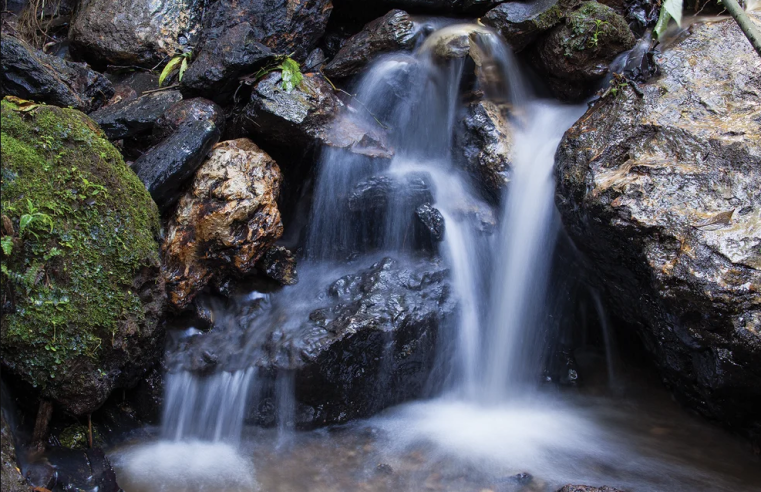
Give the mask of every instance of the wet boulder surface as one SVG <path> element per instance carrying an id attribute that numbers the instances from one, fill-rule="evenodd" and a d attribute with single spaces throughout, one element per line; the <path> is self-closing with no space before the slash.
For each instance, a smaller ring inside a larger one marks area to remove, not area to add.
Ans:
<path id="1" fill-rule="evenodd" d="M 272 158 L 247 138 L 219 143 L 195 174 L 189 190 L 182 196 L 168 225 L 163 247 L 167 288 L 171 307 L 179 311 L 185 308 L 202 289 L 215 277 L 226 276 L 240 277 L 253 272 L 257 263 L 282 234 L 283 228 L 277 204 L 281 183 L 280 169 Z"/>
<path id="2" fill-rule="evenodd" d="M 106 0 L 84 0 L 81 5 L 71 26 L 69 37 L 74 51 L 84 59 L 98 66 L 112 65 L 141 65 L 149 68 L 195 44 L 198 38 L 204 0 L 136 0 L 125 2 Z"/>
<path id="3" fill-rule="evenodd" d="M 416 29 L 415 25 L 409 14 L 401 10 L 396 9 L 369 23 L 357 34 L 347 40 L 335 56 L 324 68 L 325 75 L 332 78 L 343 78 L 356 74 L 372 60 L 383 53 L 394 52 L 413 49 L 415 43 Z"/>
<path id="4" fill-rule="evenodd" d="M 342 269 L 355 273 L 335 273 L 332 278 L 304 279 L 267 305 L 258 300 L 240 303 L 234 322 L 231 318 L 217 319 L 210 332 L 191 337 L 170 354 L 168 361 L 170 371 L 186 370 L 204 374 L 218 370 L 233 370 L 255 366 L 261 379 L 259 404 L 248 410 L 248 420 L 265 425 L 273 425 L 276 409 L 269 397 L 279 377 L 290 375 L 293 379 L 297 409 L 296 424 L 303 428 L 343 422 L 373 414 L 388 406 L 422 395 L 433 365 L 438 337 L 456 308 L 451 295 L 447 269 L 435 258 L 400 259 L 384 258 L 368 266 L 350 264 Z"/>
<path id="5" fill-rule="evenodd" d="M 180 91 L 162 91 L 145 94 L 133 100 L 128 99 L 106 106 L 92 113 L 90 117 L 98 123 L 109 139 L 114 140 L 135 136 L 146 132 L 150 133 L 157 121 L 169 108 L 182 99 Z"/>
<path id="6" fill-rule="evenodd" d="M 571 237 L 591 259 L 615 316 L 632 324 L 670 387 L 681 401 L 705 415 L 758 438 L 761 430 L 758 410 L 761 392 L 761 234 L 761 61 L 732 19 L 693 26 L 691 33 L 656 57 L 663 76 L 642 86 L 642 97 L 628 87 L 597 102 L 565 135 L 557 154 L 557 203 Z"/>
<path id="7" fill-rule="evenodd" d="M 106 103 L 114 93 L 114 89 L 110 81 L 103 75 L 92 70 L 84 64 L 71 62 L 44 53 L 31 47 L 27 43 L 5 33 L 0 45 L 2 73 L 0 77 L 2 96 L 9 95 L 64 107 L 70 107 L 86 112 L 94 111 Z"/>
<path id="8" fill-rule="evenodd" d="M 166 138 L 179 129 L 182 124 L 193 121 L 212 121 L 216 127 L 218 127 L 223 134 L 225 125 L 225 114 L 223 109 L 215 103 L 209 100 L 202 98 L 182 99 L 165 110 L 155 122 L 152 133 L 153 138 L 160 140 Z"/>
<path id="9" fill-rule="evenodd" d="M 556 0 L 539 0 L 531 2 L 506 2 L 498 5 L 484 15 L 482 22 L 486 25 L 494 28 L 510 45 L 514 51 L 521 51 L 534 41 L 543 33 L 560 23 L 564 16 L 565 4 L 571 2 Z"/>
<path id="10" fill-rule="evenodd" d="M 2 101 L 2 302 L 2 372 L 34 388 L 41 397 L 54 401 L 62 409 L 74 415 L 85 415 L 101 407 L 113 389 L 133 385 L 146 369 L 159 358 L 164 334 L 158 323 L 165 304 L 164 284 L 159 278 L 158 211 L 143 186 L 92 119 L 77 111 L 7 99 Z"/>

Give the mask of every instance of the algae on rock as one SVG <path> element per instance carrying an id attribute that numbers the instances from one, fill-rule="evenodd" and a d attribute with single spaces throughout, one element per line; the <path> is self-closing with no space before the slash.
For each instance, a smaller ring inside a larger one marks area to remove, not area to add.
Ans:
<path id="1" fill-rule="evenodd" d="M 75 415 L 88 413 L 98 408 L 114 388 L 129 385 L 160 355 L 161 334 L 156 325 L 165 303 L 164 287 L 159 275 L 159 219 L 157 209 L 141 182 L 128 167 L 97 125 L 80 111 L 36 104 L 13 98 L 2 100 L 2 245 L 2 349 L 2 367 Z"/>

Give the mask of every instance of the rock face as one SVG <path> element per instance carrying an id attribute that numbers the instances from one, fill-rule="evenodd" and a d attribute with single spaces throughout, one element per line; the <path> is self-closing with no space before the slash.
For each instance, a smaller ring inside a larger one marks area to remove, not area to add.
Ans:
<path id="1" fill-rule="evenodd" d="M 515 51 L 521 51 L 536 39 L 539 35 L 560 23 L 564 15 L 562 1 L 556 0 L 540 0 L 531 2 L 510 2 L 502 3 L 491 10 L 481 19 L 483 23 L 496 29 L 505 39 Z"/>
<path id="2" fill-rule="evenodd" d="M 204 0 L 135 0 L 124 2 L 105 0 L 84 0 L 70 29 L 69 38 L 76 53 L 94 64 L 133 65 L 154 66 L 164 58 L 172 56 L 195 43 L 200 27 L 200 16 L 203 9 Z"/>
<path id="3" fill-rule="evenodd" d="M 613 313 L 636 328 L 668 384 L 682 401 L 708 416 L 759 437 L 761 428 L 758 410 L 761 400 L 761 220 L 761 61 L 732 20 L 693 26 L 691 34 L 656 58 L 664 76 L 642 87 L 645 96 L 639 97 L 628 87 L 601 100 L 566 133 L 558 152 L 557 174 L 559 185 L 556 200 L 570 234 L 598 268 Z"/>
<path id="4" fill-rule="evenodd" d="M 414 23 L 408 14 L 401 10 L 392 10 L 384 16 L 369 23 L 357 34 L 347 40 L 333 59 L 324 68 L 324 73 L 329 77 L 341 78 L 356 74 L 378 55 L 389 52 L 413 49 L 416 31 Z"/>
<path id="5" fill-rule="evenodd" d="M 252 124 L 251 130 L 264 141 L 272 145 L 291 148 L 308 146 L 316 143 L 333 147 L 346 148 L 355 153 L 375 157 L 388 158 L 392 155 L 385 141 L 385 133 L 379 128 L 366 128 L 354 120 L 344 119 L 338 122 L 337 117 L 345 106 L 334 93 L 329 83 L 318 74 L 305 74 L 300 85 L 289 92 L 281 88 L 281 73 L 275 72 L 264 77 L 253 89 L 250 102 L 244 110 Z"/>
<path id="6" fill-rule="evenodd" d="M 170 136 L 151 149 L 134 162 L 133 169 L 150 193 L 162 212 L 169 210 L 179 198 L 179 192 L 184 184 L 191 178 L 213 147 L 219 141 L 220 132 L 216 125 L 210 120 L 198 120 L 184 123 Z"/>
<path id="7" fill-rule="evenodd" d="M 271 0 L 264 2 L 260 0 L 219 0 L 210 6 L 206 14 L 198 58 L 192 63 L 183 80 L 183 87 L 195 94 L 200 94 L 215 100 L 219 100 L 216 96 L 234 91 L 238 84 L 237 76 L 253 73 L 254 68 L 271 54 L 290 55 L 300 61 L 306 60 L 307 55 L 324 33 L 332 8 L 331 0 Z"/>
<path id="8" fill-rule="evenodd" d="M 94 122 L 78 111 L 47 106 L 17 105 L 6 100 L 2 101 L 2 245 L 2 347 L 1 351 L 3 370 L 37 388 L 42 397 L 56 401 L 64 410 L 79 416 L 96 410 L 115 388 L 131 385 L 160 355 L 164 332 L 157 327 L 165 302 L 164 286 L 159 274 L 158 217 L 156 207 L 142 185 Z"/>
<path id="9" fill-rule="evenodd" d="M 590 84 L 603 78 L 608 72 L 608 67 L 615 57 L 622 52 L 632 48 L 635 43 L 635 39 L 625 19 L 608 6 L 592 1 L 583 3 L 578 9 L 568 14 L 563 24 L 554 28 L 547 36 L 538 41 L 531 55 L 531 62 L 539 71 L 548 76 L 551 88 L 561 97 L 572 99 L 580 97 L 590 90 Z"/>
<path id="10" fill-rule="evenodd" d="M 0 46 L 2 56 L 0 80 L 2 84 L 2 95 L 10 95 L 26 99 L 31 99 L 63 107 L 70 107 L 86 112 L 94 110 L 105 104 L 114 93 L 112 85 L 106 77 L 90 69 L 84 64 L 67 62 L 57 57 L 51 56 L 34 49 L 22 41 L 4 33 Z"/>
<path id="11" fill-rule="evenodd" d="M 462 162 L 462 166 L 473 178 L 477 186 L 481 188 L 483 194 L 493 202 L 498 202 L 509 179 L 508 173 L 512 157 L 512 129 L 505 110 L 496 103 L 488 100 L 482 100 L 473 103 L 468 107 L 461 121 L 461 131 L 456 132 L 456 148 Z"/>
<path id="12" fill-rule="evenodd" d="M 98 124 L 110 139 L 115 140 L 133 136 L 146 132 L 150 132 L 157 121 L 172 105 L 181 100 L 182 96 L 179 91 L 162 91 L 143 95 L 133 100 L 126 99 L 115 104 L 109 105 L 96 111 L 90 115 Z"/>
<path id="13" fill-rule="evenodd" d="M 175 214 L 169 223 L 163 248 L 170 305 L 177 310 L 183 310 L 200 290 L 219 274 L 241 276 L 251 272 L 268 249 L 282 234 L 283 228 L 276 202 L 279 194 L 281 179 L 280 170 L 275 162 L 247 138 L 219 143 L 208 160 L 198 169 L 190 189 L 180 200 Z"/>

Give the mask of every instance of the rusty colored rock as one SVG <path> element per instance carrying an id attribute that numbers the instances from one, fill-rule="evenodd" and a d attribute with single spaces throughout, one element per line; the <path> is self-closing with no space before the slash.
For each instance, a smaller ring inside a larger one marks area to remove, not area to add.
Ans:
<path id="1" fill-rule="evenodd" d="M 222 275 L 241 276 L 250 273 L 262 256 L 282 234 L 283 228 L 277 204 L 281 182 L 280 169 L 274 160 L 248 139 L 239 139 L 219 143 L 198 170 L 188 192 L 180 199 L 174 216 L 169 222 L 163 248 L 167 289 L 172 307 L 178 310 L 183 310 L 213 277 Z"/>

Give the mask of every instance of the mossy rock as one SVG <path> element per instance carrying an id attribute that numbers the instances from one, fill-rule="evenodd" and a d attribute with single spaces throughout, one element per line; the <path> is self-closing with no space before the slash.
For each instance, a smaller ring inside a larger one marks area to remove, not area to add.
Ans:
<path id="1" fill-rule="evenodd" d="M 2 194 L 2 322 L 0 354 L 3 368 L 77 416 L 97 410 L 114 388 L 131 385 L 160 355 L 163 334 L 157 324 L 165 303 L 165 293 L 159 270 L 159 218 L 157 209 L 145 188 L 95 123 L 80 111 L 36 104 L 8 97 L 1 102 L 2 173 L 0 183 Z"/>

